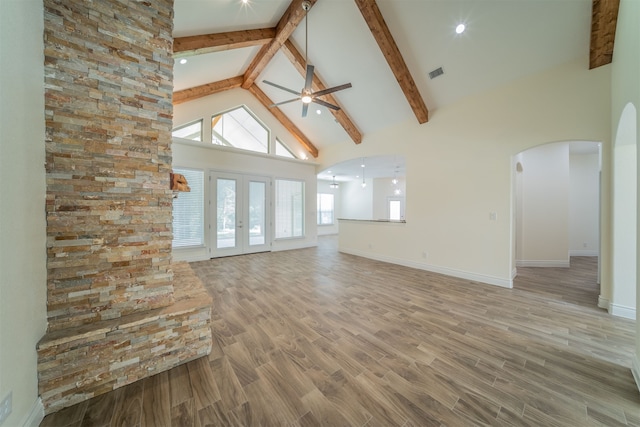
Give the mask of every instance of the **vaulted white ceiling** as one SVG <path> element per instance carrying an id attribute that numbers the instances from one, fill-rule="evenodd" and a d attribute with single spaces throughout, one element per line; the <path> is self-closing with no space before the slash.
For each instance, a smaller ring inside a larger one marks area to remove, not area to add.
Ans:
<path id="1" fill-rule="evenodd" d="M 430 116 L 436 115 L 438 110 L 463 98 L 575 59 L 588 57 L 592 0 L 377 0 L 378 6 L 429 110 Z M 354 87 L 335 93 L 336 97 L 363 135 L 381 128 L 416 118 L 358 8 L 353 0 L 318 0 L 308 15 L 308 59 L 316 68 L 316 73 L 328 87 L 350 82 Z M 274 27 L 290 4 L 290 0 L 250 0 L 246 5 L 240 0 L 175 0 L 175 37 Z M 174 79 L 175 91 L 242 75 L 260 47 L 250 47 L 189 57 L 184 66 L 176 61 Z M 306 118 L 301 118 L 301 104 L 295 101 L 280 108 L 319 150 L 331 144 L 354 144 L 346 133 L 323 106 L 319 116 L 313 107 Z M 291 95 L 261 82 L 266 79 L 295 90 L 303 88 L 303 79 L 286 57 L 279 51 L 255 83 L 275 102 L 291 99 Z M 292 35 L 292 42 L 303 55 L 305 51 L 305 25 L 304 20 Z M 443 67 L 445 74 L 430 81 L 428 73 L 438 67 Z M 455 26 L 463 22 L 467 29 L 462 35 L 455 34 Z"/>

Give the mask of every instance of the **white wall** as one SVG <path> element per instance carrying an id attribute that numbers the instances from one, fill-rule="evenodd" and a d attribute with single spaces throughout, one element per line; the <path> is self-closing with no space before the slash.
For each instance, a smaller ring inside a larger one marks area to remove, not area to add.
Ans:
<path id="1" fill-rule="evenodd" d="M 598 153 L 586 154 L 570 153 L 569 160 L 570 176 L 569 199 L 569 250 L 571 256 L 598 256 L 599 248 L 599 181 L 600 159 Z"/>
<path id="2" fill-rule="evenodd" d="M 505 286 L 511 286 L 513 241 L 512 156 L 529 148 L 551 142 L 577 140 L 602 141 L 606 151 L 610 148 L 610 67 L 587 70 L 587 57 L 463 100 L 455 104 L 432 112 L 430 122 L 420 125 L 414 119 L 377 132 L 365 135 L 362 143 L 356 146 L 344 143 L 330 146 L 321 151 L 319 159 L 323 168 L 351 158 L 379 155 L 403 155 L 407 160 L 406 227 L 382 228 L 351 233 L 368 237 L 349 242 L 349 250 L 380 259 L 395 259 L 415 266 Z M 375 244 L 387 239 L 390 244 Z M 341 237 L 345 230 L 341 222 Z"/>
<path id="3" fill-rule="evenodd" d="M 0 213 L 0 401 L 12 392 L 12 412 L 3 426 L 37 425 L 43 416 L 42 407 L 38 400 L 36 367 L 37 363 L 36 344 L 46 331 L 46 270 L 45 187 L 45 158 L 43 46 L 43 2 L 34 0 L 4 1 L 0 2 L 0 139 Z"/>
<path id="4" fill-rule="evenodd" d="M 280 157 L 254 154 L 224 147 L 219 147 L 208 144 L 174 139 L 172 146 L 173 158 L 173 167 L 179 168 L 183 167 L 203 170 L 205 174 L 205 196 L 210 194 L 210 184 L 207 178 L 211 170 L 269 177 L 272 181 L 279 178 L 301 180 L 305 182 L 305 234 L 303 238 L 273 240 L 272 250 L 276 251 L 308 247 L 317 245 L 316 195 L 317 191 L 316 169 L 314 163 Z M 191 261 L 207 259 L 211 257 L 209 249 L 211 245 L 210 235 L 207 231 L 210 223 L 215 229 L 215 223 L 207 203 L 205 203 L 205 248 L 176 248 L 172 251 L 174 260 L 186 260 Z"/>
<path id="5" fill-rule="evenodd" d="M 364 219 L 369 220 L 373 219 L 373 179 L 365 179 L 366 187 L 362 189 L 362 180 L 357 180 L 351 181 L 341 184 L 341 214 L 339 218 L 354 219 Z"/>
<path id="6" fill-rule="evenodd" d="M 640 3 L 636 0 L 621 0 L 619 9 L 612 67 L 612 83 L 611 114 L 612 122 L 617 125 L 612 129 L 612 139 L 618 131 L 617 126 L 620 121 L 624 109 L 630 105 L 634 106 L 635 116 L 634 124 L 636 128 L 635 142 L 636 148 L 640 142 L 640 134 L 637 130 L 640 119 L 640 62 Z M 633 370 L 636 381 L 640 389 L 640 316 L 636 316 L 636 352 L 633 364 Z M 636 274 L 636 306 L 640 305 L 640 274 Z M 640 237 L 640 226 L 636 225 L 636 242 Z M 602 296 L 606 299 L 614 293 L 610 290 Z M 640 201 L 640 197 L 636 197 L 636 213 L 640 210 L 637 202 Z M 604 226 L 611 226 L 610 217 L 608 222 L 603 220 Z M 635 264 L 637 269 L 639 262 L 637 250 Z M 616 251 L 612 251 L 615 258 L 619 255 Z M 640 157 L 640 150 L 636 150 L 636 155 Z M 636 164 L 639 164 L 640 159 L 636 156 Z M 640 184 L 635 187 L 640 190 Z"/>
<path id="7" fill-rule="evenodd" d="M 521 163 L 523 168 L 522 177 L 522 246 L 521 259 L 517 260 L 517 266 L 552 267 L 569 267 L 569 146 L 565 143 L 556 143 L 540 146 L 523 152 Z"/>
<path id="8" fill-rule="evenodd" d="M 318 235 L 333 235 L 339 233 L 339 220 L 337 219 L 341 217 L 341 208 L 342 204 L 341 195 L 341 190 L 343 183 L 339 183 L 339 187 L 336 189 L 330 188 L 331 181 L 318 180 L 317 185 L 317 189 L 318 193 L 326 193 L 334 195 L 334 224 L 330 225 L 318 225 L 317 229 Z"/>

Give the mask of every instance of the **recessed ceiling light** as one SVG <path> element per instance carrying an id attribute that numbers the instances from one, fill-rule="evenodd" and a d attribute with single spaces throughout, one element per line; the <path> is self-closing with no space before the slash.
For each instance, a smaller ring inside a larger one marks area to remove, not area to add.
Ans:
<path id="1" fill-rule="evenodd" d="M 242 0 L 243 5 L 244 4 L 247 4 L 249 0 Z"/>
<path id="2" fill-rule="evenodd" d="M 185 64 L 187 63 L 187 59 L 185 58 L 183 58 L 179 60 L 180 64 Z"/>
<path id="3" fill-rule="evenodd" d="M 319 109 L 317 109 L 316 112 L 318 115 L 322 114 L 322 111 Z"/>
<path id="4" fill-rule="evenodd" d="M 460 34 L 464 32 L 466 27 L 465 26 L 463 23 L 459 23 L 461 24 L 458 24 L 455 30 L 457 34 Z"/>

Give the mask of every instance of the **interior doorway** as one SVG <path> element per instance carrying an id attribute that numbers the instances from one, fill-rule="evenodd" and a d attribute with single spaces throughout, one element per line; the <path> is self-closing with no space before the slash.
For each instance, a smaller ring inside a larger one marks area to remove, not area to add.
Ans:
<path id="1" fill-rule="evenodd" d="M 541 145 L 520 153 L 514 157 L 514 257 L 516 267 L 569 267 L 571 256 L 599 257 L 600 249 L 600 182 L 601 144 L 597 142 L 583 141 L 573 141 Z"/>

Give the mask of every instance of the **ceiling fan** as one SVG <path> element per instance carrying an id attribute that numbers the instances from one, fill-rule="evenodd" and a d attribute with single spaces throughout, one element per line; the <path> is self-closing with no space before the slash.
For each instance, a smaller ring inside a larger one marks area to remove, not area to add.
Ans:
<path id="1" fill-rule="evenodd" d="M 306 71 L 305 84 L 302 90 L 299 92 L 263 79 L 264 83 L 296 95 L 296 97 L 288 100 L 270 105 L 270 108 L 289 103 L 299 100 L 303 102 L 302 109 L 302 117 L 307 117 L 308 107 L 311 102 L 315 103 L 337 111 L 340 107 L 318 98 L 325 95 L 352 87 L 351 83 L 348 83 L 330 88 L 314 92 L 312 89 L 312 84 L 314 72 L 314 66 L 309 64 L 307 58 L 308 46 L 308 12 L 311 7 L 311 3 L 306 0 L 302 2 L 302 7 L 305 12 L 305 57 Z"/>

